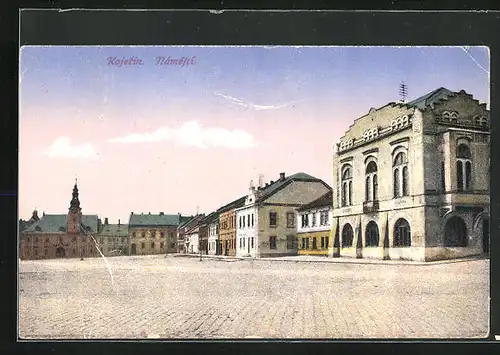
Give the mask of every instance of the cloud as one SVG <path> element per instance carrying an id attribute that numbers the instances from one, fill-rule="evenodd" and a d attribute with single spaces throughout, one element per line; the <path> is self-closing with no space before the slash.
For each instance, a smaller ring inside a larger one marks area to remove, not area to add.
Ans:
<path id="1" fill-rule="evenodd" d="M 60 158 L 83 159 L 89 159 L 94 160 L 98 158 L 98 154 L 94 147 L 91 143 L 84 143 L 80 145 L 71 145 L 71 139 L 67 137 L 59 137 L 51 144 L 45 153 L 51 158 Z"/>
<path id="2" fill-rule="evenodd" d="M 239 149 L 252 147 L 256 144 L 252 135 L 242 130 L 229 130 L 222 128 L 204 128 L 194 121 L 183 124 L 180 128 L 173 128 L 163 127 L 158 129 L 152 133 L 136 133 L 107 140 L 112 143 L 124 143 L 128 144 L 135 143 L 149 143 L 166 141 L 170 141 L 180 146 L 203 148 L 212 147 L 219 147 Z"/>
<path id="3" fill-rule="evenodd" d="M 298 102 L 299 101 L 294 101 L 283 104 L 275 105 L 259 105 L 248 102 L 243 101 L 237 98 L 233 97 L 220 93 L 215 92 L 214 95 L 228 99 L 231 103 L 248 108 L 254 109 L 258 111 L 261 110 L 267 110 L 278 109 L 286 107 Z"/>

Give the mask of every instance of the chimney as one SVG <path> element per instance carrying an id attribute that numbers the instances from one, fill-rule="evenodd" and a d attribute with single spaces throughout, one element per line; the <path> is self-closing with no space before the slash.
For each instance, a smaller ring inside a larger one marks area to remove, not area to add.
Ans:
<path id="1" fill-rule="evenodd" d="M 270 182 L 270 185 L 274 184 L 274 181 L 272 179 Z"/>
<path id="2" fill-rule="evenodd" d="M 43 211 L 43 216 L 45 216 L 45 211 Z"/>
<path id="3" fill-rule="evenodd" d="M 159 212 L 159 215 L 164 215 L 164 212 Z"/>
<path id="4" fill-rule="evenodd" d="M 120 219 L 118 219 L 118 224 L 120 227 L 121 224 Z"/>
<path id="5" fill-rule="evenodd" d="M 259 176 L 258 187 L 261 188 L 264 186 L 264 176 L 263 174 L 259 174 Z"/>
<path id="6" fill-rule="evenodd" d="M 285 172 L 281 172 L 280 175 L 280 179 L 279 180 L 281 181 L 285 180 Z"/>
<path id="7" fill-rule="evenodd" d="M 151 215 L 151 212 L 148 212 L 149 215 Z"/>
<path id="8" fill-rule="evenodd" d="M 266 182 L 265 185 L 265 187 L 268 187 L 269 185 L 270 184 Z"/>
<path id="9" fill-rule="evenodd" d="M 132 215 L 135 213 L 131 212 L 131 216 Z"/>
<path id="10" fill-rule="evenodd" d="M 108 219 L 106 216 L 104 223 L 106 225 L 108 225 L 109 224 Z"/>

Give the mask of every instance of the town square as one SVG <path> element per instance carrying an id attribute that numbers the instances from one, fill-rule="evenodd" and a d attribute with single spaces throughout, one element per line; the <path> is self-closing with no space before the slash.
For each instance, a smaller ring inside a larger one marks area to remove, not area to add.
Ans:
<path id="1" fill-rule="evenodd" d="M 19 338 L 26 339 L 419 339 L 483 338 L 489 335 L 490 301 L 490 134 L 489 81 L 479 60 L 487 67 L 488 51 L 483 47 L 253 47 L 162 47 L 168 65 L 154 64 L 160 49 L 151 47 L 35 47 L 23 49 L 20 66 L 26 70 L 21 91 L 18 247 L 19 271 Z"/>
<path id="2" fill-rule="evenodd" d="M 407 264 L 331 263 L 308 259 L 295 261 L 289 259 L 273 260 L 204 259 L 184 257 L 136 256 L 107 258 L 108 268 L 103 258 L 24 261 L 20 264 L 20 304 L 19 330 L 21 338 L 80 339 L 223 339 L 280 338 L 318 339 L 387 338 L 479 338 L 488 336 L 489 316 L 489 263 L 486 259 L 418 265 Z"/>

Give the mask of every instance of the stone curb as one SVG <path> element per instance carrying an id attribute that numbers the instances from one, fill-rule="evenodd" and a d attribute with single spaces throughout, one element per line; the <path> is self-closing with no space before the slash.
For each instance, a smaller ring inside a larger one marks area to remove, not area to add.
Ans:
<path id="1" fill-rule="evenodd" d="M 369 264 L 386 265 L 426 265 L 426 266 L 444 264 L 482 260 L 490 258 L 478 257 L 472 257 L 452 259 L 447 260 L 429 261 L 425 262 L 419 261 L 391 260 L 365 259 L 343 258 L 321 258 L 310 260 L 312 259 L 284 259 L 268 257 L 260 258 L 223 256 L 203 255 L 201 260 L 206 259 L 225 261 L 239 261 L 243 260 L 258 261 L 292 262 L 299 263 L 319 263 L 342 264 L 352 264 L 365 265 Z M 201 256 L 194 254 L 168 254 L 174 257 L 179 257 L 198 258 Z"/>

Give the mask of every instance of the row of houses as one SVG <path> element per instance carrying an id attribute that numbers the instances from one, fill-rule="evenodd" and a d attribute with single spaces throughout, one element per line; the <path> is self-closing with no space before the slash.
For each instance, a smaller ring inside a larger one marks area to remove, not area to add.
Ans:
<path id="1" fill-rule="evenodd" d="M 464 91 L 456 92 L 440 88 L 409 102 L 389 103 L 356 119 L 333 148 L 332 188 L 321 180 L 306 173 L 282 174 L 265 184 L 260 177 L 257 187 L 251 182 L 249 189 L 238 198 L 210 213 L 193 216 L 131 213 L 128 224 L 110 225 L 106 218 L 103 224 L 97 215 L 82 215 L 78 198 L 78 189 L 75 183 L 68 215 L 44 215 L 39 219 L 36 210 L 29 221 L 21 221 L 20 257 L 26 259 L 50 257 L 80 257 L 97 255 L 96 245 L 105 255 L 186 253 L 249 257 L 259 257 L 310 254 L 340 257 L 419 260 L 426 261 L 489 253 L 489 223 L 490 119 L 486 104 L 480 103 Z"/>
<path id="2" fill-rule="evenodd" d="M 147 255 L 177 253 L 259 257 L 281 255 L 296 255 L 299 249 L 308 249 L 297 246 L 298 208 L 327 194 L 330 198 L 324 207 L 329 213 L 328 222 L 331 218 L 331 188 L 324 181 L 304 173 L 298 173 L 288 177 L 282 172 L 277 180 L 251 187 L 247 194 L 223 206 L 207 215 L 184 216 L 180 214 L 150 213 L 131 213 L 127 223 L 110 224 L 107 217 L 103 221 L 96 215 L 83 215 L 81 211 L 78 187 L 76 181 L 73 190 L 73 194 L 67 214 L 43 214 L 40 219 L 36 210 L 28 221 L 21 220 L 19 224 L 20 234 L 20 259 L 36 259 L 70 257 L 79 257 L 127 255 Z M 316 251 L 321 245 L 311 241 L 311 251 Z M 326 255 L 328 242 L 321 244 L 323 250 Z M 324 237 L 329 238 L 326 231 Z"/>

